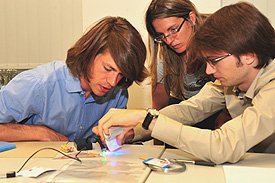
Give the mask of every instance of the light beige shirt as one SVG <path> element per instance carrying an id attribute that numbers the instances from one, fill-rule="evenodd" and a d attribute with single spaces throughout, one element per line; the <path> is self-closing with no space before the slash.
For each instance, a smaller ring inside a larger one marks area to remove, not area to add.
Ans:
<path id="1" fill-rule="evenodd" d="M 241 94 L 237 97 L 235 93 L 236 87 L 222 87 L 219 81 L 207 83 L 198 94 L 188 100 L 184 101 L 179 104 L 169 106 L 160 111 L 160 115 L 157 120 L 154 128 L 152 132 L 152 137 L 156 138 L 180 149 L 188 152 L 196 156 L 201 159 L 211 161 L 220 164 L 226 162 L 237 162 L 250 148 L 254 147 L 254 151 L 263 152 L 275 153 L 275 79 L 275 61 L 272 61 L 267 67 L 261 69 L 246 93 Z M 226 107 L 233 118 L 219 129 L 211 131 L 212 130 L 201 129 L 190 126 Z"/>

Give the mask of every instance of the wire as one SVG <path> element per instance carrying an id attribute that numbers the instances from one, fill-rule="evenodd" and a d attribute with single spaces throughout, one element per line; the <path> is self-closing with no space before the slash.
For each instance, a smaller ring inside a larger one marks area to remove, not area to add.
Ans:
<path id="1" fill-rule="evenodd" d="M 95 142 L 98 142 L 100 146 L 101 150 L 106 149 L 107 149 L 103 144 L 101 140 L 100 141 L 100 137 L 93 133 L 93 134 L 87 137 L 86 139 L 86 143 L 88 143 L 91 138 L 95 138 Z"/>
<path id="2" fill-rule="evenodd" d="M 83 162 L 77 157 L 80 153 L 82 150 L 79 151 L 75 156 L 76 157 L 74 157 L 67 155 L 64 153 L 54 148 L 43 148 L 38 150 L 30 156 L 21 167 L 17 172 L 18 173 L 19 173 L 31 158 L 39 152 L 43 150 L 53 150 L 58 152 L 67 157 L 75 160 L 80 162 L 81 163 Z"/>

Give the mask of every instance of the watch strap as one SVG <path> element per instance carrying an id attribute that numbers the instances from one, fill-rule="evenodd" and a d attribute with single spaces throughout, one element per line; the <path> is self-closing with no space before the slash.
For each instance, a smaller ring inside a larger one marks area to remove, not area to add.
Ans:
<path id="1" fill-rule="evenodd" d="M 142 122 L 142 127 L 147 130 L 149 129 L 149 125 L 151 124 L 152 120 L 154 117 L 154 116 L 149 113 L 151 112 L 147 112 L 147 114 L 145 118 L 143 124 Z"/>

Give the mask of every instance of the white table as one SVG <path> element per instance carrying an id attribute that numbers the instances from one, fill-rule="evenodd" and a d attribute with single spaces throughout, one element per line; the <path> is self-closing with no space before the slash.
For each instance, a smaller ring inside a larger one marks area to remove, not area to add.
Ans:
<path id="1" fill-rule="evenodd" d="M 18 177 L 5 179 L 0 179 L 0 183 L 4 182 L 7 183 L 19 183 L 25 182 L 29 183 L 38 182 L 46 182 L 50 180 L 54 181 L 89 182 L 144 182 L 150 173 L 150 170 L 144 166 L 139 156 L 150 157 L 160 157 L 163 152 L 163 146 L 154 146 L 150 143 L 146 143 L 145 145 L 123 145 L 123 147 L 117 151 L 113 152 L 108 152 L 106 158 L 101 157 L 87 158 L 81 158 L 82 164 L 74 160 L 68 159 L 56 159 L 60 156 L 55 156 L 55 158 L 46 154 L 42 155 L 38 154 L 27 163 L 23 170 L 26 170 L 36 166 L 46 167 L 60 170 L 65 167 L 67 163 L 72 163 L 73 165 L 68 166 L 66 170 L 57 175 L 57 171 L 45 173 L 37 178 Z M 22 145 L 22 141 L 19 146 L 14 150 L 6 151 L 5 156 L 0 154 L 0 172 L 17 171 L 24 163 L 29 155 L 24 155 L 25 151 L 31 152 L 30 147 L 33 147 L 33 153 L 38 147 L 41 148 L 41 143 L 37 142 L 37 146 L 35 142 L 29 142 L 32 145 Z M 47 144 L 42 143 L 44 147 L 50 146 L 60 150 L 60 143 L 51 142 Z M 102 152 L 97 144 L 93 144 L 95 149 L 92 152 Z M 28 146 L 28 150 L 24 148 Z M 9 153 L 13 155 L 9 157 Z M 19 157 L 14 157 L 18 154 Z M 18 152 L 14 153 L 14 151 Z"/>
<path id="2" fill-rule="evenodd" d="M 159 182 L 157 183 L 177 182 L 182 181 L 180 182 L 213 183 L 225 183 L 225 174 L 223 170 L 223 165 L 221 165 L 217 165 L 214 167 L 203 166 L 190 164 L 186 164 L 187 167 L 185 171 L 181 173 L 166 174 L 161 172 L 151 172 L 146 182 L 147 183 L 152 183 Z M 235 164 L 231 164 L 227 163 L 224 165 L 231 166 L 255 167 L 270 168 L 275 168 L 275 154 L 253 153 L 247 153 L 243 156 L 242 160 Z M 161 158 L 188 159 L 197 160 L 197 158 L 183 151 L 176 149 L 166 149 Z"/>
<path id="3" fill-rule="evenodd" d="M 197 159 L 193 156 L 178 149 L 164 149 L 163 146 L 153 146 L 151 142 L 148 142 L 143 145 L 125 145 L 119 150 L 113 153 L 109 153 L 106 159 L 102 157 L 90 158 L 80 158 L 83 162 L 81 165 L 77 164 L 66 166 L 67 164 L 76 162 L 75 160 L 67 159 L 57 159 L 60 157 L 51 151 L 43 151 L 30 160 L 24 168 L 23 170 L 29 169 L 35 166 L 39 166 L 51 168 L 59 170 L 65 167 L 68 167 L 62 172 L 49 172 L 36 178 L 19 177 L 6 179 L 0 179 L 0 183 L 22 183 L 51 182 L 63 181 L 78 182 L 110 182 L 114 183 L 119 182 L 136 182 L 140 183 L 144 182 L 149 183 L 176 182 L 183 181 L 181 182 L 225 183 L 225 175 L 223 169 L 223 165 L 218 165 L 214 167 L 200 166 L 198 165 L 186 164 L 187 168 L 184 172 L 180 173 L 166 174 L 158 172 L 152 172 L 149 168 L 144 166 L 142 162 L 139 158 L 141 156 L 151 158 L 158 158 L 193 159 Z M 18 145 L 16 149 L 8 151 L 4 154 L 0 153 L 0 172 L 17 171 L 31 154 L 38 149 L 42 147 L 53 147 L 60 150 L 60 145 L 64 142 L 27 142 L 25 143 L 17 143 Z M 275 154 L 247 153 L 243 158 L 243 160 L 235 164 L 225 164 L 231 166 L 256 167 L 271 168 L 275 168 Z M 98 145 L 94 144 L 95 150 L 92 152 L 100 152 L 100 149 Z"/>

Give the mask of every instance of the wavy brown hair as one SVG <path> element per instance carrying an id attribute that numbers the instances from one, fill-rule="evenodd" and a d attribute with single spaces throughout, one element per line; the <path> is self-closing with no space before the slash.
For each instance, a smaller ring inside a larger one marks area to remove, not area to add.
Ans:
<path id="1" fill-rule="evenodd" d="M 124 77 L 121 80 L 118 85 L 124 88 L 128 88 L 134 81 L 138 84 L 144 80 L 148 75 L 148 71 L 144 65 L 146 58 L 146 48 L 144 43 L 139 33 L 126 19 L 119 17 L 106 17 L 102 19 L 78 40 L 73 47 L 68 50 L 67 56 L 66 63 L 71 72 L 74 77 L 78 77 L 81 75 L 83 75 L 85 79 L 89 81 L 88 74 L 88 67 L 94 60 L 97 55 L 104 52 L 107 48 L 109 50 L 115 62 L 122 73 Z"/>

